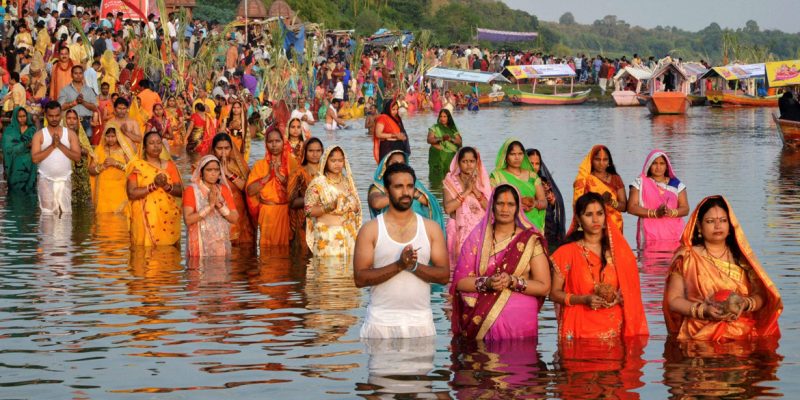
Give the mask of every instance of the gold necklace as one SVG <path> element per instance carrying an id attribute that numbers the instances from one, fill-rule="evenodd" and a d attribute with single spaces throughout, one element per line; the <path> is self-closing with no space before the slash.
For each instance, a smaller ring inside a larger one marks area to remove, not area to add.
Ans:
<path id="1" fill-rule="evenodd" d="M 338 177 L 338 179 L 331 178 L 330 176 L 326 174 L 326 179 L 331 183 L 335 185 L 339 185 L 343 182 L 344 178 L 344 176 L 340 174 Z"/>
<path id="2" fill-rule="evenodd" d="M 726 245 L 725 249 L 720 256 L 718 256 L 714 255 L 705 245 L 703 246 L 707 254 L 708 255 L 717 259 L 722 260 L 727 262 L 728 258 L 726 257 L 728 253 L 729 249 Z"/>

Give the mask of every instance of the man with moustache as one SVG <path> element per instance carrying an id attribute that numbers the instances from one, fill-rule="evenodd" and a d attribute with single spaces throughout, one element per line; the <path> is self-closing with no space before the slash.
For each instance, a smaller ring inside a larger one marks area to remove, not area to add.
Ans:
<path id="1" fill-rule="evenodd" d="M 359 287 L 372 286 L 367 314 L 360 333 L 360 337 L 377 339 L 422 337 L 436 335 L 430 303 L 430 283 L 446 284 L 449 280 L 450 271 L 444 234 L 438 224 L 415 213 L 411 207 L 415 190 L 416 177 L 413 169 L 405 164 L 395 164 L 388 167 L 383 177 L 383 183 L 390 201 L 389 209 L 363 226 L 360 230 L 356 241 L 353 265 L 355 285 Z"/>

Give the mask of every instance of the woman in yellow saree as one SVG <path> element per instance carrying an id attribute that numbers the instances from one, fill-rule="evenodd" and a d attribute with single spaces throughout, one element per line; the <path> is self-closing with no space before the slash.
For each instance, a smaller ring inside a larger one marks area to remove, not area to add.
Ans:
<path id="1" fill-rule="evenodd" d="M 625 187 L 621 178 L 617 173 L 610 152 L 605 145 L 595 145 L 581 163 L 574 182 L 573 205 L 584 193 L 591 192 L 600 194 L 604 198 L 606 212 L 610 221 L 616 225 L 620 232 L 623 232 L 623 223 L 622 212 L 627 210 L 627 201 Z"/>
<path id="2" fill-rule="evenodd" d="M 718 195 L 705 198 L 699 203 L 684 230 L 681 241 L 682 247 L 677 251 L 669 272 L 664 298 L 663 309 L 669 334 L 680 340 L 686 339 L 719 342 L 735 340 L 750 340 L 762 337 L 780 337 L 778 319 L 783 309 L 783 304 L 777 289 L 755 256 L 731 207 L 723 197 Z"/>
<path id="3" fill-rule="evenodd" d="M 133 246 L 149 246 L 176 245 L 180 242 L 182 213 L 180 200 L 183 192 L 182 184 L 179 172 L 173 161 L 169 160 L 163 160 L 160 156 L 163 146 L 161 137 L 156 132 L 149 132 L 144 135 L 142 153 L 139 158 L 129 162 L 126 171 L 128 176 L 127 193 L 131 208 L 131 240 Z"/>
<path id="4" fill-rule="evenodd" d="M 91 159 L 89 166 L 89 172 L 94 178 L 92 198 L 96 214 L 109 213 L 129 213 L 129 206 L 126 188 L 126 165 L 136 157 L 131 144 L 116 124 L 112 122 L 106 125 L 105 130 L 95 151 L 95 157 Z"/>
<path id="5" fill-rule="evenodd" d="M 116 91 L 118 80 L 119 82 L 120 69 L 119 65 L 115 59 L 113 52 L 110 50 L 106 50 L 101 57 L 100 60 L 102 68 L 102 77 L 100 83 L 109 83 L 109 95 L 114 94 Z"/>
<path id="6" fill-rule="evenodd" d="M 338 146 L 332 146 L 326 152 L 320 163 L 321 167 L 317 175 L 310 183 L 305 195 L 306 229 L 306 237 L 307 243 L 313 254 L 318 257 L 329 256 L 347 256 L 352 254 L 355 244 L 355 239 L 362 222 L 361 205 L 355 185 L 349 163 L 342 148 Z"/>
<path id="7" fill-rule="evenodd" d="M 289 220 L 288 178 L 298 166 L 289 153 L 288 143 L 284 141 L 282 133 L 278 129 L 273 129 L 266 134 L 266 153 L 265 158 L 256 162 L 252 169 L 247 182 L 248 206 L 251 214 L 258 222 L 258 228 L 260 232 L 260 246 L 288 246 L 290 233 Z"/>

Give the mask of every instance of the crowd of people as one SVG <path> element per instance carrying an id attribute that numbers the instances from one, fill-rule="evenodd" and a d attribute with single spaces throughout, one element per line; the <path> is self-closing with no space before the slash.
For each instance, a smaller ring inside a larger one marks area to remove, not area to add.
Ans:
<path id="1" fill-rule="evenodd" d="M 176 38 L 172 18 L 166 27 L 155 16 L 142 23 L 123 22 L 119 16 L 98 17 L 97 10 L 75 10 L 65 1 L 53 15 L 47 7 L 14 23 L 14 42 L 0 63 L 8 82 L 10 119 L 4 131 L 2 148 L 9 193 L 36 197 L 43 216 L 70 214 L 84 192 L 96 213 L 123 213 L 129 217 L 131 243 L 135 246 L 175 246 L 186 228 L 186 257 L 229 257 L 232 247 L 288 247 L 320 257 L 352 259 L 356 286 L 373 288 L 361 335 L 365 339 L 434 336 L 429 283 L 449 284 L 453 335 L 487 341 L 538 336 L 538 311 L 547 297 L 556 304 L 559 337 L 606 339 L 648 335 L 635 255 L 623 234 L 623 212 L 638 216 L 636 245 L 677 251 L 668 276 L 663 309 L 669 332 L 682 339 L 726 341 L 779 335 L 777 321 L 782 309 L 781 296 L 754 255 L 728 202 L 721 195 L 703 199 L 691 214 L 686 192 L 666 153 L 656 150 L 647 156 L 641 174 L 626 187 L 606 146 L 593 146 L 578 168 L 573 187 L 571 224 L 567 227 L 564 196 L 546 166 L 542 153 L 511 137 L 500 146 L 491 173 L 477 150 L 460 133 L 452 112 L 460 104 L 451 92 L 442 94 L 433 82 L 414 79 L 415 65 L 469 59 L 482 63 L 531 62 L 539 54 L 498 54 L 477 50 L 432 49 L 402 54 L 396 49 L 365 52 L 355 75 L 345 60 L 354 47 L 351 39 L 326 37 L 318 50 L 313 91 L 297 80 L 287 86 L 287 100 L 266 98 L 264 83 L 255 78 L 256 58 L 270 53 L 261 40 L 266 31 L 245 38 L 239 30 L 221 43 L 230 43 L 223 63 L 207 81 L 195 80 L 185 92 L 169 96 L 152 72 L 140 69 L 135 48 L 140 34 L 164 45 L 197 47 L 220 32 L 217 25 L 197 23 L 190 37 Z M 363 224 L 359 192 L 344 148 L 311 136 L 310 125 L 322 120 L 330 131 L 344 126 L 347 118 L 363 118 L 372 136 L 376 171 L 366 194 L 371 220 Z M 438 117 L 428 132 L 430 183 L 444 188 L 441 200 L 418 179 L 409 159 L 411 148 L 402 115 L 430 108 Z M 194 169 L 185 183 L 174 160 L 184 146 Z M 263 136 L 265 158 L 251 161 L 251 147 Z M 259 115 L 268 103 L 269 121 Z M 590 63 L 582 57 L 579 70 L 584 71 Z M 283 57 L 300 57 L 289 50 Z M 83 47 L 84 36 L 93 44 Z"/>

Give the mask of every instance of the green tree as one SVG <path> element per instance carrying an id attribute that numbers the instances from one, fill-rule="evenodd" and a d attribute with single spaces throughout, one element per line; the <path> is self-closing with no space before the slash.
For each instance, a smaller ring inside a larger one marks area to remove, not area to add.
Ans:
<path id="1" fill-rule="evenodd" d="M 478 25 L 479 20 L 475 12 L 468 6 L 458 3 L 452 3 L 439 9 L 434 18 L 436 24 L 432 27 L 435 34 L 439 39 L 440 44 L 444 45 L 452 43 L 461 43 L 471 41 L 473 34 L 473 29 Z"/>
<path id="2" fill-rule="evenodd" d="M 566 25 L 574 25 L 576 22 L 574 17 L 572 13 L 570 12 L 565 12 L 559 19 L 559 24 Z"/>
<path id="3" fill-rule="evenodd" d="M 372 35 L 376 31 L 382 27 L 382 20 L 379 14 L 371 9 L 367 9 L 359 14 L 356 18 L 354 27 L 357 35 L 366 36 Z"/>

